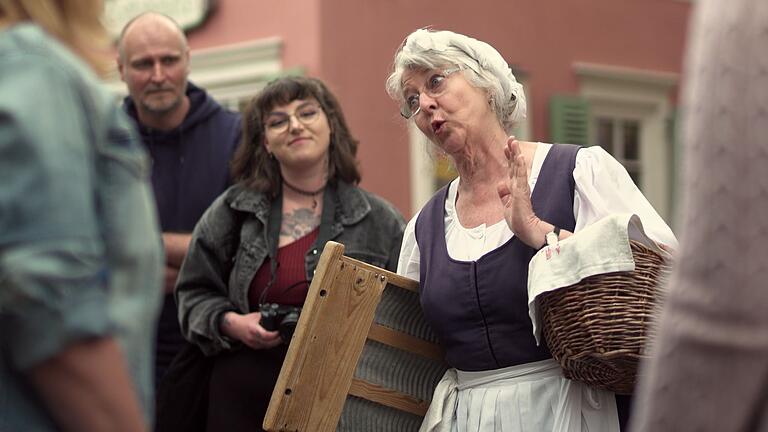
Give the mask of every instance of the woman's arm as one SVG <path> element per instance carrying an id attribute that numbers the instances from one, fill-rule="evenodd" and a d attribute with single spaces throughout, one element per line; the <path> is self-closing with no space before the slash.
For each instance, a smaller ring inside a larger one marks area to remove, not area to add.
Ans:
<path id="1" fill-rule="evenodd" d="M 164 293 L 168 294 L 174 291 L 175 286 L 181 266 L 188 250 L 191 239 L 191 234 L 185 233 L 163 233 L 162 236 L 165 255 L 165 266 Z"/>
<path id="2" fill-rule="evenodd" d="M 106 430 L 137 431 L 146 430 L 147 418 L 137 397 L 137 388 L 130 376 L 125 354 L 114 340 L 116 320 L 111 309 L 110 275 L 96 201 L 93 195 L 93 136 L 89 134 L 88 120 L 76 103 L 81 97 L 71 79 L 58 65 L 22 56 L 12 56 L 4 66 L 24 72 L 7 74 L 0 81 L 0 215 L 0 312 L 3 324 L 2 352 L 6 371 L 16 371 L 29 385 L 28 389 L 14 395 L 15 383 L 2 383 L 11 387 L 11 397 L 39 399 L 58 427 L 64 430 Z"/>
<path id="3" fill-rule="evenodd" d="M 541 220 L 535 213 L 533 209 L 530 186 L 528 180 L 527 164 L 519 143 L 514 137 L 510 137 L 504 150 L 508 162 L 509 176 L 506 180 L 498 185 L 498 195 L 505 209 L 504 216 L 511 231 L 524 243 L 534 249 L 539 249 L 546 244 L 546 236 L 555 230 L 555 226 L 549 222 Z M 563 240 L 573 234 L 569 231 L 560 228 L 558 238 Z"/>
<path id="4" fill-rule="evenodd" d="M 102 337 L 75 342 L 53 357 L 34 367 L 28 373 L 31 382 L 46 405 L 59 427 L 66 431 L 146 431 L 146 426 L 142 410 L 139 405 L 121 348 L 111 337 Z"/>
<path id="5" fill-rule="evenodd" d="M 205 354 L 210 355 L 232 347 L 232 340 L 220 331 L 220 323 L 225 313 L 238 310 L 230 300 L 228 282 L 239 239 L 240 224 L 225 201 L 226 193 L 216 200 L 204 214 L 194 230 L 187 255 L 182 265 L 175 291 L 175 297 L 179 311 L 179 319 L 182 333 L 187 340 L 198 345 Z"/>
<path id="6" fill-rule="evenodd" d="M 576 232 L 608 215 L 619 213 L 630 213 L 638 215 L 643 224 L 644 231 L 652 239 L 670 249 L 677 249 L 677 239 L 668 225 L 634 183 L 625 168 L 614 158 L 599 146 L 582 149 L 578 152 L 573 176 L 575 182 L 574 213 L 576 220 Z"/>
<path id="7" fill-rule="evenodd" d="M 636 186 L 624 167 L 600 147 L 595 146 L 578 152 L 573 175 L 575 182 L 574 213 L 576 221 L 575 232 L 609 215 L 619 213 L 633 213 L 639 216 L 649 237 L 669 249 L 677 248 L 677 240 L 669 227 Z M 510 178 L 498 186 L 499 196 L 505 208 L 505 217 L 510 228 L 523 242 L 535 249 L 542 247 L 545 243 L 547 234 L 553 232 L 554 225 L 538 218 L 533 211 L 525 161 L 518 142 L 511 138 L 508 142 L 505 151 L 509 164 Z M 561 228 L 558 238 L 562 240 L 573 234 Z"/>

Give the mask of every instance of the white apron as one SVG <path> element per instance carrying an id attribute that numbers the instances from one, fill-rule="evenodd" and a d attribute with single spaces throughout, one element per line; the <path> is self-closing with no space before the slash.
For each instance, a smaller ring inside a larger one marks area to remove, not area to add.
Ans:
<path id="1" fill-rule="evenodd" d="M 449 369 L 436 387 L 432 402 L 419 432 L 613 432 L 620 432 L 614 394 L 608 391 L 595 389 L 584 384 L 563 378 L 560 367 L 555 360 L 550 359 L 491 371 L 467 372 Z"/>

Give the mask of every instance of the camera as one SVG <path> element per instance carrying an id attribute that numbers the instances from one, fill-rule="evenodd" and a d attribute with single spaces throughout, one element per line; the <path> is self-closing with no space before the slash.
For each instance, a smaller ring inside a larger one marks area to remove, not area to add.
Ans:
<path id="1" fill-rule="evenodd" d="M 265 330 L 272 331 L 278 330 L 281 338 L 284 343 L 289 343 L 298 321 L 301 310 L 301 307 L 271 303 L 261 304 L 259 310 L 261 314 L 260 324 Z"/>

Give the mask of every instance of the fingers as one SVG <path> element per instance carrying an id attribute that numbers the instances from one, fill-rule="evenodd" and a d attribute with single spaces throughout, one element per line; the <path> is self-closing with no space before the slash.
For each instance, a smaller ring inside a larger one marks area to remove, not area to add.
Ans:
<path id="1" fill-rule="evenodd" d="M 523 189 L 527 184 L 527 179 L 526 164 L 521 150 L 519 141 L 513 136 L 509 136 L 504 147 L 504 154 L 508 162 L 509 171 L 508 174 L 510 181 L 504 181 L 497 185 L 497 192 L 502 203 L 505 207 L 509 206 L 514 198 L 514 195 Z"/>
<path id="2" fill-rule="evenodd" d="M 259 326 L 258 329 L 253 329 L 243 341 L 245 344 L 254 349 L 266 349 L 275 347 L 281 344 L 282 340 L 278 331 L 268 331 Z"/>
<path id="3" fill-rule="evenodd" d="M 514 136 L 508 137 L 504 151 L 505 156 L 508 162 L 510 179 L 515 179 L 519 176 L 520 166 L 518 159 L 523 157 L 519 142 Z M 525 164 L 523 159 L 522 165 L 523 170 L 525 170 Z"/>
<path id="4" fill-rule="evenodd" d="M 261 314 L 257 312 L 242 315 L 242 318 L 245 322 L 244 333 L 241 339 L 242 342 L 254 349 L 265 349 L 274 347 L 280 345 L 282 342 L 278 331 L 269 331 L 263 328 L 260 323 L 261 318 Z"/>
<path id="5" fill-rule="evenodd" d="M 511 198 L 512 200 L 511 192 L 508 185 L 504 180 L 497 185 L 497 191 L 499 198 L 504 206 L 506 207 L 510 204 Z"/>
<path id="6" fill-rule="evenodd" d="M 517 140 L 515 136 L 509 136 L 507 140 L 505 148 L 504 147 L 505 155 L 509 161 L 521 153 L 519 141 Z"/>
<path id="7" fill-rule="evenodd" d="M 257 323 L 249 326 L 249 339 L 252 343 L 251 346 L 257 349 L 270 348 L 279 345 L 282 341 L 280 337 L 279 331 L 270 331 L 263 328 L 260 324 Z"/>
<path id="8" fill-rule="evenodd" d="M 527 184 L 527 172 L 525 158 L 520 152 L 514 159 L 514 174 L 517 181 L 517 186 L 522 186 Z"/>

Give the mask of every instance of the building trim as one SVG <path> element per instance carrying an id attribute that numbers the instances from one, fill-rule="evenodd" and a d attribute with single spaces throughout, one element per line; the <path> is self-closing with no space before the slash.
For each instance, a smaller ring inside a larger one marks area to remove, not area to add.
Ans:
<path id="1" fill-rule="evenodd" d="M 638 84 L 647 84 L 662 87 L 671 88 L 677 85 L 679 81 L 679 74 L 675 73 L 633 68 L 620 66 L 608 65 L 584 62 L 574 62 L 573 68 L 577 76 L 581 78 L 590 78 L 631 82 Z"/>

